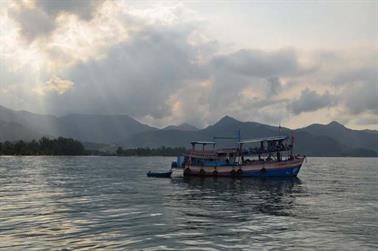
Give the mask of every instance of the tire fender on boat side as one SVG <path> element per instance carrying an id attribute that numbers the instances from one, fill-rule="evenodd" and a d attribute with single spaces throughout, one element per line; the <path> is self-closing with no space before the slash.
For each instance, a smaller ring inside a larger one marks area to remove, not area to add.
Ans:
<path id="1" fill-rule="evenodd" d="M 184 169 L 184 174 L 191 174 L 191 169 L 188 167 Z"/>
<path id="2" fill-rule="evenodd" d="M 216 167 L 214 167 L 213 176 L 217 176 L 218 174 L 218 172 Z"/>
<path id="3" fill-rule="evenodd" d="M 242 175 L 243 172 L 241 168 L 240 167 L 237 171 L 238 176 L 239 175 Z"/>
<path id="4" fill-rule="evenodd" d="M 265 167 L 265 163 L 263 163 L 263 166 L 260 170 L 260 172 L 265 173 L 266 171 Z"/>
<path id="5" fill-rule="evenodd" d="M 206 173 L 203 168 L 201 168 L 199 174 L 202 176 L 206 174 Z"/>

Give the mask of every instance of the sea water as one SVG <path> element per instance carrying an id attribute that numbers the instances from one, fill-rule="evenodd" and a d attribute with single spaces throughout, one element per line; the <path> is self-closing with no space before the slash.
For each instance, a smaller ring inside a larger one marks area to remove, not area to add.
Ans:
<path id="1" fill-rule="evenodd" d="M 308 158 L 297 178 L 203 178 L 197 177 L 172 179 L 145 177 L 148 170 L 167 171 L 173 158 L 159 157 L 4 157 L 0 158 L 0 248 L 7 250 L 92 250 L 97 249 L 116 250 L 259 250 L 263 249 L 298 250 L 378 250 L 378 158 Z"/>

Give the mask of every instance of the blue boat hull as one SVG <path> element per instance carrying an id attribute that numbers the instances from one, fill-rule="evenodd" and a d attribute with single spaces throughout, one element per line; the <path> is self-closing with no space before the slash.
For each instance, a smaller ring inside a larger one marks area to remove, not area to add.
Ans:
<path id="1" fill-rule="evenodd" d="M 187 166 L 184 170 L 184 176 L 209 176 L 232 177 L 296 177 L 299 172 L 305 158 L 298 158 L 298 159 L 279 162 L 255 162 L 251 164 L 247 165 L 225 166 Z"/>
<path id="2" fill-rule="evenodd" d="M 293 167 L 284 168 L 278 169 L 274 169 L 263 171 L 254 171 L 244 172 L 239 176 L 244 177 L 296 177 L 298 174 L 300 170 L 301 166 L 295 166 Z"/>

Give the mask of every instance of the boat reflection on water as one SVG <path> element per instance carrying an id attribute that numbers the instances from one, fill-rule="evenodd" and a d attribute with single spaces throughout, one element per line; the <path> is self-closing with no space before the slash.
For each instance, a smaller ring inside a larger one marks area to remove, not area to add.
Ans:
<path id="1" fill-rule="evenodd" d="M 186 201 L 188 207 L 197 208 L 206 216 L 226 216 L 235 217 L 239 216 L 243 217 L 247 220 L 257 214 L 284 216 L 295 216 L 293 208 L 296 206 L 296 198 L 299 196 L 304 196 L 305 190 L 300 179 L 296 177 L 278 178 L 244 178 L 234 179 L 218 177 L 207 178 L 195 177 L 189 177 L 181 179 L 172 179 L 172 182 L 179 186 L 181 186 L 186 189 L 180 189 L 182 194 L 173 194 L 172 198 L 179 200 L 181 204 Z"/>
<path id="2" fill-rule="evenodd" d="M 249 250 L 253 247 L 259 250 L 264 250 L 264 243 L 271 241 L 278 243 L 282 240 L 286 240 L 290 234 L 296 240 L 302 240 L 305 236 L 300 233 L 302 228 L 297 219 L 303 219 L 303 212 L 309 212 L 308 208 L 303 202 L 302 197 L 308 196 L 308 192 L 300 179 L 296 177 L 278 178 L 240 178 L 218 177 L 186 177 L 170 180 L 176 186 L 169 195 L 169 201 L 164 205 L 170 208 L 174 219 L 180 219 L 173 222 L 177 227 L 180 233 L 185 233 L 190 237 L 190 241 L 184 242 L 193 244 L 204 243 L 217 243 L 225 250 L 235 249 L 240 250 Z M 277 246 L 286 245 L 284 241 Z"/>

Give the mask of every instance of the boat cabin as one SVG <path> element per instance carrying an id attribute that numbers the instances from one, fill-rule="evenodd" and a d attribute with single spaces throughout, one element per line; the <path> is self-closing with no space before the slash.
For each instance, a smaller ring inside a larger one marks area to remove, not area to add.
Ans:
<path id="1" fill-rule="evenodd" d="M 287 136 L 276 136 L 272 137 L 269 137 L 254 139 L 245 140 L 239 141 L 239 147 L 243 161 L 242 162 L 256 161 L 256 156 L 258 161 L 273 161 L 271 160 L 281 161 L 287 158 L 288 159 L 293 158 L 293 137 L 290 143 L 285 142 L 290 138 Z M 250 159 L 247 157 L 253 157 Z"/>
<path id="2" fill-rule="evenodd" d="M 192 148 L 188 154 L 177 158 L 177 162 L 172 162 L 172 167 L 179 167 L 183 169 L 183 176 L 201 176 L 250 177 L 255 176 L 262 177 L 281 176 L 279 177 L 297 176 L 304 160 L 304 157 L 298 155 L 293 157 L 293 137 L 291 137 L 291 142 L 288 142 L 289 136 L 277 136 L 254 139 L 240 140 L 240 133 L 237 139 L 233 138 L 233 147 L 217 149 L 215 141 L 195 141 L 191 142 Z"/>
<path id="3" fill-rule="evenodd" d="M 223 166 L 233 166 L 248 165 L 255 162 L 279 161 L 278 162 L 286 160 L 293 159 L 293 142 L 289 143 L 285 142 L 290 138 L 287 136 L 276 136 L 272 137 L 268 137 L 255 139 L 240 140 L 236 142 L 235 147 L 229 148 L 216 149 L 216 141 L 192 141 L 191 143 L 192 147 L 190 152 L 183 156 L 178 157 L 176 162 L 178 167 L 184 167 L 187 163 L 191 166 L 212 166 L 216 167 Z"/>

